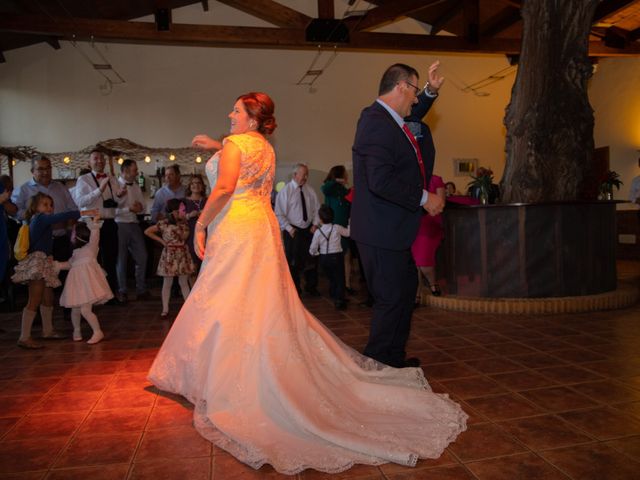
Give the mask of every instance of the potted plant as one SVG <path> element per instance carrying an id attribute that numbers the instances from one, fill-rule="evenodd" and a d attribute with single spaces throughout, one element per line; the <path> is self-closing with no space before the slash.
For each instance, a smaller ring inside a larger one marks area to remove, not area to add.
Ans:
<path id="1" fill-rule="evenodd" d="M 618 173 L 612 170 L 608 170 L 605 175 L 600 185 L 600 190 L 601 198 L 607 200 L 613 200 L 613 187 L 615 186 L 618 191 L 623 183 Z"/>
<path id="2" fill-rule="evenodd" d="M 493 183 L 493 171 L 489 168 L 479 167 L 476 172 L 475 176 L 470 176 L 473 180 L 468 183 L 469 190 L 471 194 L 480 200 L 481 204 L 488 204 Z"/>

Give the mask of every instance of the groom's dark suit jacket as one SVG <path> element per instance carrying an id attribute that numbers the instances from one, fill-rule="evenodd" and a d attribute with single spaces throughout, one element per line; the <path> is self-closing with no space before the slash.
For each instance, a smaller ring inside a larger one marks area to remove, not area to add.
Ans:
<path id="1" fill-rule="evenodd" d="M 351 236 L 355 241 L 376 247 L 393 250 L 405 250 L 410 248 L 416 237 L 423 209 L 420 205 L 423 189 L 423 179 L 414 149 L 410 141 L 386 109 L 376 101 L 362 111 L 357 127 L 356 135 L 352 151 L 354 179 L 354 195 L 351 213 Z"/>

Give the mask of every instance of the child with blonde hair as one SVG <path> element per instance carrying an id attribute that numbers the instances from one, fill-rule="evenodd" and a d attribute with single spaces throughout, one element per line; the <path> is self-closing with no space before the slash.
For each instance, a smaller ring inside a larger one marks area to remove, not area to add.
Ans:
<path id="1" fill-rule="evenodd" d="M 28 255 L 19 262 L 12 277 L 13 283 L 28 284 L 28 302 L 22 313 L 21 332 L 17 345 L 22 348 L 31 349 L 43 348 L 43 345 L 36 342 L 31 338 L 31 330 L 34 319 L 39 308 L 42 322 L 42 338 L 47 339 L 62 339 L 64 335 L 54 330 L 52 321 L 54 296 L 53 289 L 61 285 L 58 275 L 58 270 L 52 257 L 53 243 L 53 231 L 52 226 L 57 223 L 78 219 L 81 213 L 77 210 L 54 214 L 54 202 L 52 197 L 44 193 L 40 192 L 31 197 L 28 202 L 24 217 L 28 224 L 29 240 Z"/>

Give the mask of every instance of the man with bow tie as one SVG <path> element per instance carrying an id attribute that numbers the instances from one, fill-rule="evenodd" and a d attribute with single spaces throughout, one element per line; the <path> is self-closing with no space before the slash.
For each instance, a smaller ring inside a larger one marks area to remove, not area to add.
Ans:
<path id="1" fill-rule="evenodd" d="M 368 287 L 374 299 L 369 339 L 363 354 L 396 368 L 420 366 L 419 358 L 406 358 L 406 344 L 409 336 L 413 306 L 417 289 L 417 270 L 410 249 L 417 235 L 423 210 L 434 216 L 442 211 L 445 202 L 436 195 L 429 195 L 427 191 L 427 171 L 420 146 L 403 119 L 409 115 L 421 92 L 418 86 L 418 72 L 408 65 L 396 64 L 388 68 L 382 76 L 376 101 L 362 111 L 358 124 L 352 151 L 354 178 L 354 194 L 351 213 L 351 236 L 357 243 Z M 430 77 L 436 70 L 430 69 Z"/>
<path id="2" fill-rule="evenodd" d="M 120 197 L 115 219 L 118 227 L 118 257 L 117 266 L 118 288 L 118 300 L 122 303 L 127 303 L 127 266 L 129 253 L 135 264 L 136 300 L 147 300 L 152 298 L 147 288 L 145 279 L 147 260 L 147 253 L 144 236 L 139 223 L 138 215 L 144 214 L 146 202 L 140 187 L 137 182 L 138 170 L 136 162 L 130 159 L 125 159 L 120 168 L 121 172 L 118 181 L 120 189 L 125 194 Z"/>
<path id="3" fill-rule="evenodd" d="M 103 221 L 100 237 L 100 247 L 98 257 L 99 263 L 107 273 L 107 280 L 115 296 L 118 290 L 116 266 L 118 255 L 118 239 L 117 226 L 115 222 L 115 216 L 119 198 L 126 193 L 121 190 L 116 178 L 105 173 L 106 160 L 103 151 L 95 147 L 90 154 L 89 164 L 92 171 L 78 177 L 73 194 L 75 202 L 80 210 L 92 210 L 97 209 L 100 213 L 100 217 Z"/>

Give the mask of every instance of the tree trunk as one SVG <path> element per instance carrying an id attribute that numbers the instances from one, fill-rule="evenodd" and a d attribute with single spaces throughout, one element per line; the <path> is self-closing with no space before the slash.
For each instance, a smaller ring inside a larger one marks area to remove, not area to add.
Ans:
<path id="1" fill-rule="evenodd" d="M 593 112 L 588 101 L 587 82 L 592 73 L 592 66 L 588 58 L 588 39 L 594 12 L 599 0 L 526 0 L 522 6 L 523 28 L 522 47 L 518 72 L 504 122 L 507 130 L 506 145 L 506 165 L 501 184 L 503 203 L 578 200 L 586 176 L 591 166 L 594 145 L 593 136 Z"/>

